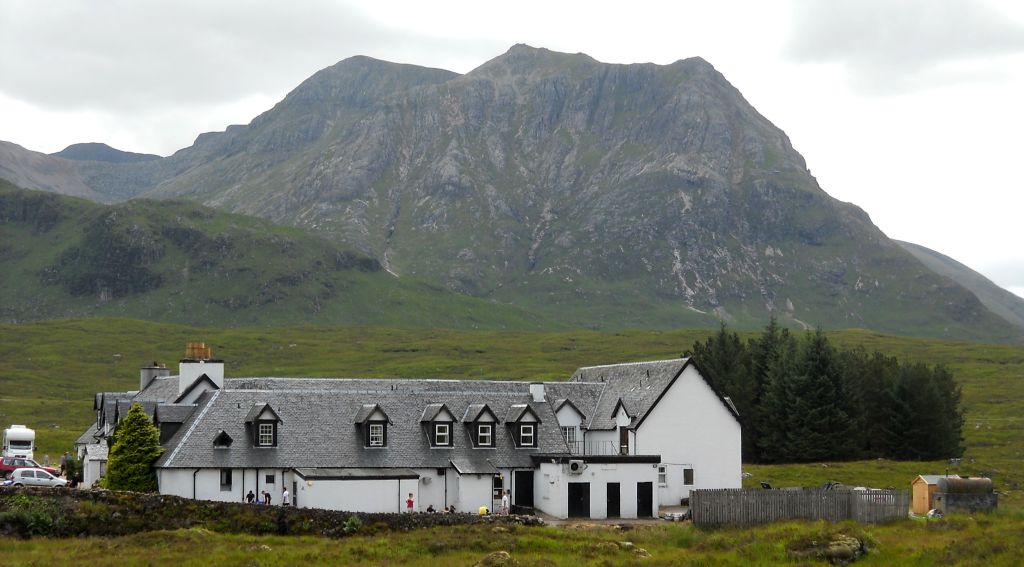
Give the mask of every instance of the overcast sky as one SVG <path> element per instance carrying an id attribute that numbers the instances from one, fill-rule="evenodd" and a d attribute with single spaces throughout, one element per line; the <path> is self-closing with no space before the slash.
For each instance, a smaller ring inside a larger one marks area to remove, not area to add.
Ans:
<path id="1" fill-rule="evenodd" d="M 521 42 L 565 52 L 582 52 L 609 63 L 652 62 L 662 64 L 700 55 L 722 72 L 761 113 L 787 132 L 823 188 L 833 196 L 860 205 L 890 237 L 915 242 L 951 256 L 1024 297 L 1024 196 L 1021 180 L 1024 121 L 1024 3 L 1007 0 L 844 0 L 623 2 L 526 0 L 516 2 L 440 1 L 185 0 L 155 1 L 0 0 L 0 139 L 50 154 L 76 142 L 100 141 L 124 150 L 167 155 L 190 144 L 199 133 L 250 121 L 315 71 L 355 54 L 466 72 Z"/>

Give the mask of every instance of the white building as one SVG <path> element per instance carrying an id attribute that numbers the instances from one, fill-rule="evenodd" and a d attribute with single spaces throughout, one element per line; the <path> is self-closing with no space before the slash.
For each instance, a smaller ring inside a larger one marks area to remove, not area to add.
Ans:
<path id="1" fill-rule="evenodd" d="M 411 493 L 417 510 L 454 506 L 459 511 L 497 510 L 503 490 L 510 490 L 512 505 L 533 508 L 556 517 L 629 518 L 657 515 L 661 505 L 676 505 L 695 488 L 740 487 L 740 429 L 732 404 L 712 390 L 691 359 L 684 359 L 580 368 L 568 382 L 536 383 L 472 380 L 225 378 L 222 361 L 186 359 L 177 377 L 143 368 L 139 392 L 96 394 L 97 422 L 82 438 L 92 443 L 126 414 L 130 403 L 141 402 L 159 428 L 166 451 L 156 464 L 160 492 L 191 498 L 242 502 L 247 494 L 268 491 L 276 504 L 287 487 L 295 506 L 370 512 L 402 512 Z"/>

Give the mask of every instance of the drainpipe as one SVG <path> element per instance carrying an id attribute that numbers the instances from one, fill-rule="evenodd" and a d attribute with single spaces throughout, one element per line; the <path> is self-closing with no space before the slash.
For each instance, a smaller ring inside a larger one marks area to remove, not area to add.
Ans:
<path id="1" fill-rule="evenodd" d="M 196 476 L 201 469 L 197 469 L 194 471 L 193 476 L 193 500 L 197 500 L 196 491 Z"/>

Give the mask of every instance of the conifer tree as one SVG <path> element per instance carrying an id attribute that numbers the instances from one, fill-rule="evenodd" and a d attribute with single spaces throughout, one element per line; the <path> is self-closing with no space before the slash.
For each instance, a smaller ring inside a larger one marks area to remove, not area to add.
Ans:
<path id="1" fill-rule="evenodd" d="M 153 465 L 163 451 L 159 444 L 159 432 L 140 405 L 136 403 L 132 405 L 125 419 L 118 424 L 116 441 L 110 450 L 104 487 L 115 490 L 126 490 L 140 492 L 151 492 L 157 490 L 157 481 Z"/>

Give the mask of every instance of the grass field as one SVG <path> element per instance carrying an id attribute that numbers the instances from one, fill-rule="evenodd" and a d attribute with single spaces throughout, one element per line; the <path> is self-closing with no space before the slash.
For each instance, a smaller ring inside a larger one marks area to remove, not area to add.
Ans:
<path id="1" fill-rule="evenodd" d="M 355 536 L 339 540 L 310 537 L 251 536 L 218 534 L 199 529 L 144 533 L 120 538 L 33 539 L 23 540 L 0 538 L 0 554 L 6 565 L 49 565 L 67 556 L 87 565 L 209 566 L 348 565 L 473 565 L 494 551 L 505 551 L 520 565 L 554 566 L 601 565 L 783 565 L 822 563 L 806 553 L 839 532 L 865 541 L 869 552 L 855 564 L 886 566 L 974 565 L 990 567 L 1020 565 L 1019 549 L 1024 548 L 1024 516 L 1018 513 L 999 512 L 978 517 L 963 516 L 939 521 L 905 521 L 890 525 L 864 526 L 851 523 L 785 522 L 748 529 L 700 530 L 688 524 L 647 525 L 625 530 L 607 526 L 584 525 L 569 527 L 517 527 L 465 526 L 457 528 L 434 528 L 377 536 Z M 624 541 L 632 542 L 634 551 L 618 545 Z M 650 556 L 641 558 L 634 548 L 642 548 Z"/>

